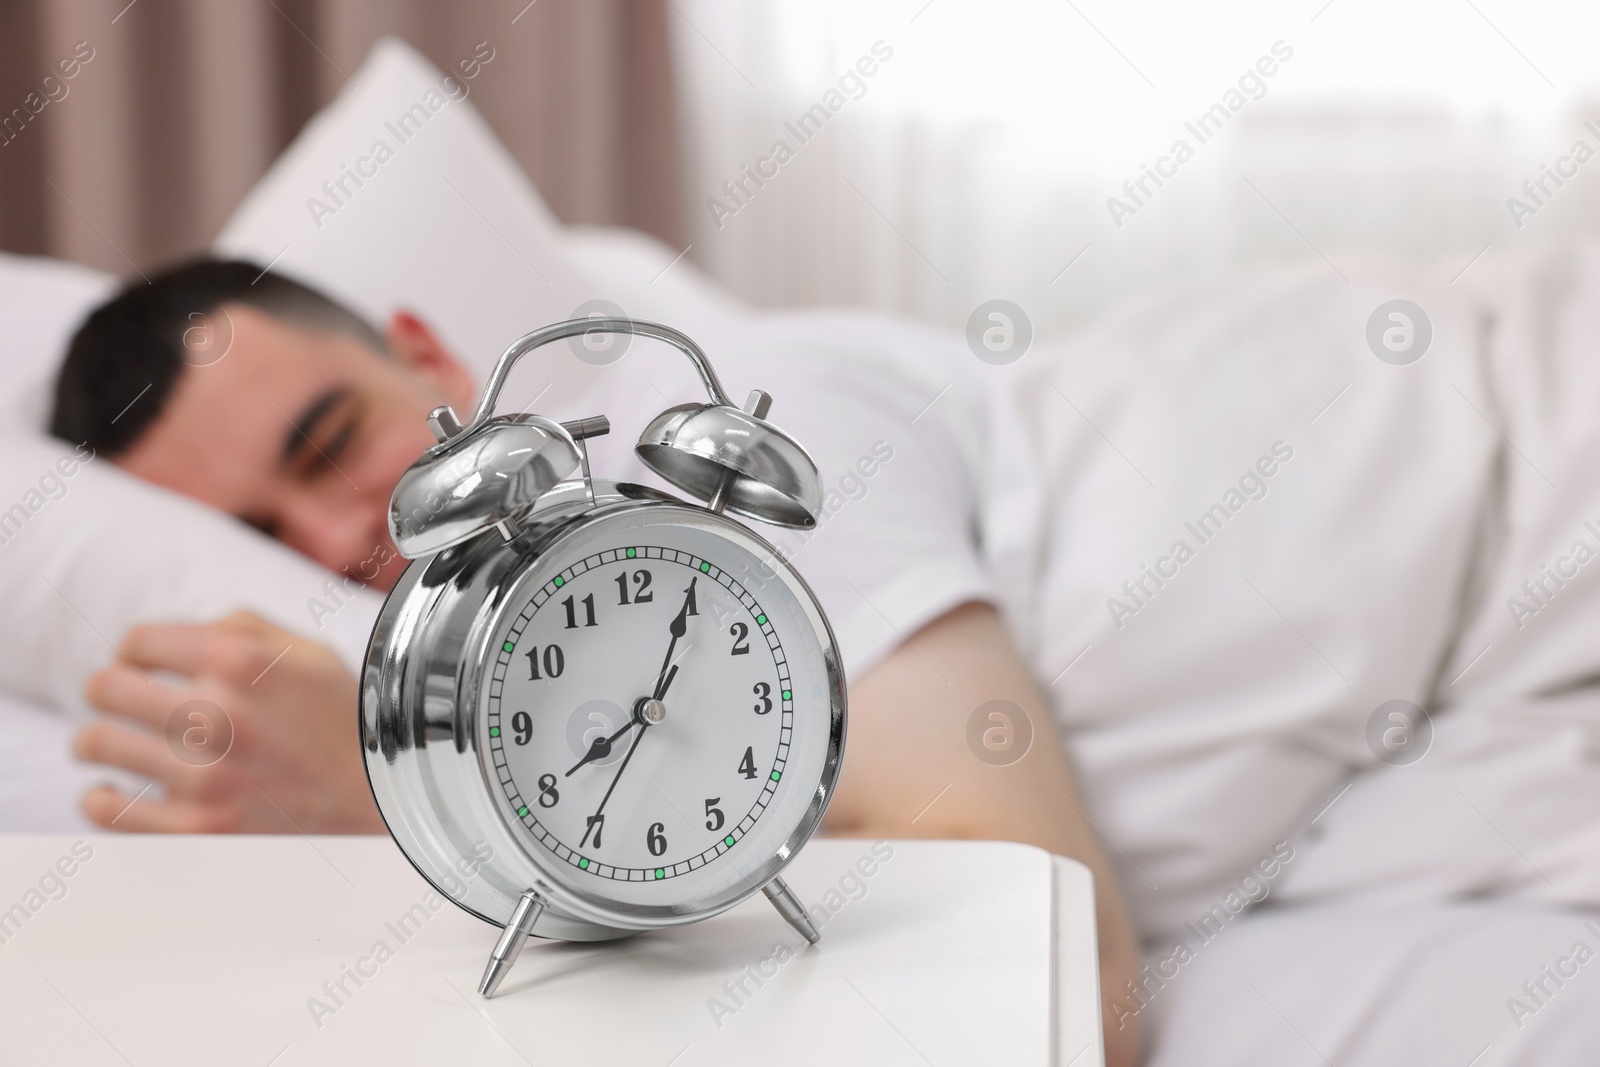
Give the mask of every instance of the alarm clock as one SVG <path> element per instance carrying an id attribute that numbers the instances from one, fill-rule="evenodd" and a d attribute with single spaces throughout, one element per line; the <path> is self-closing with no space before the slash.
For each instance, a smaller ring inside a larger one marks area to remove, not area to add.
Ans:
<path id="1" fill-rule="evenodd" d="M 754 530 L 730 515 L 801 529 L 815 527 L 822 497 L 817 468 L 802 446 L 767 420 L 770 398 L 757 389 L 742 409 L 730 402 L 708 358 L 690 338 L 667 326 L 622 318 L 588 318 L 548 326 L 520 338 L 499 359 L 470 422 L 441 406 L 428 416 L 437 441 L 398 481 L 390 501 L 389 534 L 410 564 L 386 600 L 372 634 L 360 686 L 361 737 L 371 790 L 394 841 L 425 879 L 464 910 L 502 929 L 478 989 L 491 997 L 530 936 L 590 942 L 691 923 L 722 913 L 760 890 L 810 943 L 819 935 L 780 874 L 818 827 L 839 779 L 846 726 L 846 693 L 837 646 L 823 610 L 799 574 Z M 603 415 L 562 423 L 532 413 L 494 414 L 499 392 L 516 361 L 544 345 L 582 335 L 621 333 L 661 340 L 692 361 L 710 401 L 672 407 L 645 426 L 635 450 L 641 461 L 690 498 L 591 476 L 585 440 L 610 431 Z"/>

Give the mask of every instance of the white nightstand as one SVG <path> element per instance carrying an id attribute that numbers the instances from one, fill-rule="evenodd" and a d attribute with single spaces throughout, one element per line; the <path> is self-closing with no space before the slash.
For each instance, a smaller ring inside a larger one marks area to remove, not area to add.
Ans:
<path id="1" fill-rule="evenodd" d="M 694 1067 L 705 1064 L 1051 1064 L 1080 1067 L 1102 1064 L 1092 887 L 1086 868 L 1025 846 L 985 843 L 814 841 L 786 873 L 789 885 L 824 918 L 821 945 L 808 950 L 760 897 L 702 925 L 601 945 L 531 944 L 492 1002 L 473 992 L 495 930 L 434 896 L 386 838 L 34 836 L 0 836 L 0 1062 L 140 1065 L 459 1064 L 625 1064 L 635 1067 Z"/>

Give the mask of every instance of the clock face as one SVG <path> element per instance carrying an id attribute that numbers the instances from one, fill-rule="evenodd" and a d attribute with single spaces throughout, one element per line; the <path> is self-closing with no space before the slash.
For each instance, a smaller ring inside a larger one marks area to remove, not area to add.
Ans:
<path id="1" fill-rule="evenodd" d="M 723 896 L 748 891 L 751 873 L 778 854 L 786 858 L 792 836 L 815 802 L 829 746 L 831 693 L 817 612 L 808 592 L 764 544 L 727 520 L 632 514 L 553 547 L 515 588 L 495 628 L 486 671 L 480 745 L 491 794 L 520 842 L 551 876 L 592 899 L 687 909 L 713 906 Z"/>

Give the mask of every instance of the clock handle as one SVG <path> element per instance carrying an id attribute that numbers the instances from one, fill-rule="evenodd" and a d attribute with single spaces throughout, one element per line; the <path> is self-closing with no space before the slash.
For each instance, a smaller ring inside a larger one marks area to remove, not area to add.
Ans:
<path id="1" fill-rule="evenodd" d="M 457 429 L 446 424 L 443 440 L 481 425 L 492 416 L 499 394 L 512 368 L 522 357 L 543 346 L 556 341 L 595 332 L 636 335 L 662 341 L 681 351 L 693 364 L 712 401 L 717 404 L 731 407 L 731 402 L 705 354 L 693 340 L 681 332 L 665 325 L 622 317 L 597 317 L 571 320 L 547 326 L 525 335 L 514 343 L 502 354 L 486 384 L 476 412 L 465 426 Z M 456 421 L 452 412 L 449 421 Z"/>
<path id="2" fill-rule="evenodd" d="M 479 986 L 479 993 L 486 998 L 493 997 L 499 985 L 514 964 L 545 907 L 544 902 L 530 889 L 523 893 L 492 952 Z"/>
<path id="3" fill-rule="evenodd" d="M 391 518 L 418 510 L 410 498 L 432 499 L 444 474 L 414 472 L 451 453 L 454 446 L 481 440 L 477 432 L 492 421 L 495 406 L 511 369 L 524 356 L 552 342 L 596 332 L 636 335 L 662 341 L 686 356 L 695 367 L 711 403 L 675 405 L 649 423 L 634 449 L 645 466 L 692 496 L 708 502 L 713 512 L 728 511 L 790 528 L 813 529 L 822 510 L 823 491 L 815 462 L 798 442 L 764 419 L 770 396 L 756 390 L 743 411 L 733 405 L 704 351 L 686 334 L 665 325 L 621 317 L 597 317 L 556 323 L 522 336 L 502 354 L 485 386 L 476 411 L 465 425 L 448 405 L 433 409 L 427 421 L 438 441 L 406 475 L 391 502 Z M 586 459 L 586 450 L 565 436 L 525 415 L 514 431 L 521 437 L 539 437 L 536 443 L 510 449 L 511 455 L 540 451 L 544 467 L 562 466 L 560 472 L 518 484 L 515 505 L 526 506 Z M 401 550 L 410 558 L 456 544 L 490 526 L 501 525 L 502 536 L 509 536 L 510 526 L 494 521 L 484 524 L 473 513 L 462 517 L 443 535 L 409 539 L 412 551 Z M 493 504 L 502 505 L 507 488 L 499 482 L 489 483 Z M 592 502 L 593 488 L 586 469 L 585 479 Z M 491 451 L 503 441 L 485 442 Z"/>
<path id="4" fill-rule="evenodd" d="M 815 944 L 820 941 L 820 934 L 812 923 L 803 906 L 793 892 L 780 877 L 775 877 L 764 886 L 762 891 L 773 904 L 781 916 L 803 936 L 808 943 Z"/>

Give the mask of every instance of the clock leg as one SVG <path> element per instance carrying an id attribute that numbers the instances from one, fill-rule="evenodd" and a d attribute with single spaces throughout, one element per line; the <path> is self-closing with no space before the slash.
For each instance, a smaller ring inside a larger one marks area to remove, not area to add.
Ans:
<path id="1" fill-rule="evenodd" d="M 780 877 L 775 877 L 763 887 L 763 892 L 772 903 L 782 917 L 804 937 L 808 943 L 815 944 L 820 940 L 820 936 L 799 900 Z"/>
<path id="2" fill-rule="evenodd" d="M 511 918 L 492 952 L 479 986 L 479 993 L 486 998 L 493 997 L 502 980 L 514 964 L 544 909 L 544 903 L 531 889 L 522 894 Z"/>

